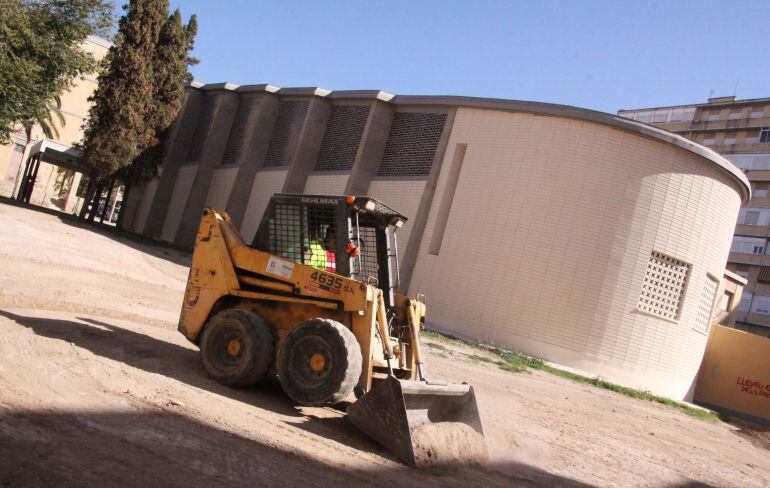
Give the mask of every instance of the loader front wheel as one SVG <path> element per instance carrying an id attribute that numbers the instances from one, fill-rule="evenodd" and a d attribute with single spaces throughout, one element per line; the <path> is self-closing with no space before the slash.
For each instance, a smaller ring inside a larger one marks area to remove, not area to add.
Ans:
<path id="1" fill-rule="evenodd" d="M 360 347 L 353 333 L 339 322 L 327 319 L 316 318 L 305 321 L 293 329 L 284 340 L 278 358 L 277 368 L 282 387 L 289 397 L 302 405 L 313 405 L 338 402 L 349 395 L 358 381 L 362 371 L 362 360 Z"/>
<path id="2" fill-rule="evenodd" d="M 210 377 L 220 383 L 228 386 L 243 387 L 253 385 L 265 376 L 272 361 L 274 349 L 274 339 L 270 329 L 262 318 L 250 311 L 239 309 L 228 309 L 213 316 L 206 325 L 201 339 L 200 348 L 202 363 Z"/>

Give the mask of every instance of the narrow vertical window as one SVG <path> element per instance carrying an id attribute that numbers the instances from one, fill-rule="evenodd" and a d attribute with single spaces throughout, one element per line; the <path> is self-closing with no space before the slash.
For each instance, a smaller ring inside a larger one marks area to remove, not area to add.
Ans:
<path id="1" fill-rule="evenodd" d="M 430 254 L 435 255 L 439 254 L 450 213 L 462 166 L 465 156 L 467 148 L 467 144 L 457 144 L 455 149 L 454 156 L 449 171 L 446 185 L 439 208 L 435 224 L 429 252 Z"/>

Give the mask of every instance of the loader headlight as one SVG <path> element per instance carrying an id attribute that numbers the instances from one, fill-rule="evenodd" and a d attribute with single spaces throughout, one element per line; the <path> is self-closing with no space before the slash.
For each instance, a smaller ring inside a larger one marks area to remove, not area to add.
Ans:
<path id="1" fill-rule="evenodd" d="M 373 211 L 375 210 L 376 206 L 375 202 L 371 200 L 367 200 L 364 206 L 366 210 Z"/>

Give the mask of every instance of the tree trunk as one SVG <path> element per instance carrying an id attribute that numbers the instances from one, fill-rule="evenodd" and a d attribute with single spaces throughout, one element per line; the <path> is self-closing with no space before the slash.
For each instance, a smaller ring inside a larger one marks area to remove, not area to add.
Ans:
<path id="1" fill-rule="evenodd" d="M 117 228 L 125 230 L 123 226 L 124 226 L 125 218 L 130 191 L 132 186 L 130 181 L 127 181 L 125 184 L 123 196 L 120 211 L 119 209 L 118 219 L 116 224 Z"/>
<path id="2" fill-rule="evenodd" d="M 100 223 L 103 223 L 105 216 L 108 212 L 110 205 L 110 201 L 115 185 L 115 179 L 111 179 L 109 187 L 105 201 L 104 207 L 100 215 Z"/>
<path id="3" fill-rule="evenodd" d="M 81 220 L 85 220 L 88 212 L 88 208 L 89 202 L 91 202 L 93 198 L 93 194 L 96 189 L 96 185 L 94 177 L 89 176 L 88 186 L 85 193 L 83 202 L 78 218 Z"/>
<path id="4" fill-rule="evenodd" d="M 97 186 L 91 205 L 91 210 L 89 213 L 87 221 L 93 223 L 96 215 L 98 212 L 98 206 L 101 199 L 101 195 L 103 191 L 103 186 L 100 182 Z"/>

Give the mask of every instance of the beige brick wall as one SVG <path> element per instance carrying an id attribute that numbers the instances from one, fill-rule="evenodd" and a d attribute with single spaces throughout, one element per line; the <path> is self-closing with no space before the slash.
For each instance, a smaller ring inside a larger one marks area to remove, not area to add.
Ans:
<path id="1" fill-rule="evenodd" d="M 305 187 L 304 194 L 330 195 L 343 195 L 349 176 L 349 174 L 311 174 L 308 178 Z"/>
<path id="2" fill-rule="evenodd" d="M 236 177 L 238 172 L 238 166 L 234 167 L 224 168 L 217 169 L 214 173 L 210 183 L 206 199 L 204 205 L 206 207 L 211 207 L 217 210 L 226 210 L 227 203 Z"/>
<path id="3" fill-rule="evenodd" d="M 198 169 L 198 165 L 187 165 L 180 168 L 178 174 L 169 204 L 160 238 L 173 243 L 177 233 L 188 197 Z"/>
<path id="4" fill-rule="evenodd" d="M 429 323 L 461 335 L 494 342 L 616 382 L 677 398 L 687 398 L 701 361 L 707 337 L 694 329 L 708 274 L 721 279 L 740 202 L 737 184 L 714 164 L 684 150 L 628 132 L 598 124 L 556 117 L 462 108 L 457 112 L 409 292 L 428 295 Z M 691 267 L 678 320 L 666 320 L 636 310 L 648 261 L 653 250 L 689 263 Z M 468 144 L 439 255 L 429 254 L 436 218 L 457 144 Z M 395 193 L 382 197 L 393 204 L 403 201 Z"/>
<path id="5" fill-rule="evenodd" d="M 274 171 L 263 171 L 256 174 L 241 227 L 241 232 L 245 240 L 250 243 L 253 239 L 257 231 L 263 215 L 271 196 L 275 193 L 281 192 L 289 170 L 276 170 Z"/>
<path id="6" fill-rule="evenodd" d="M 163 169 L 162 166 L 159 170 L 159 175 L 155 178 L 131 191 L 135 196 L 129 194 L 129 200 L 138 198 L 135 214 L 131 223 L 131 227 L 134 232 L 140 233 L 144 232 L 144 228 L 159 184 Z"/>
<path id="7" fill-rule="evenodd" d="M 385 203 L 401 213 L 409 219 L 397 233 L 397 237 L 399 260 L 402 260 L 407 247 L 414 219 L 417 214 L 422 196 L 425 189 L 426 180 L 422 179 L 409 180 L 381 179 L 375 179 L 370 184 L 368 195 Z"/>

